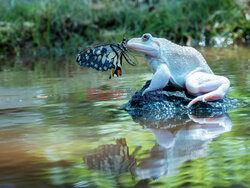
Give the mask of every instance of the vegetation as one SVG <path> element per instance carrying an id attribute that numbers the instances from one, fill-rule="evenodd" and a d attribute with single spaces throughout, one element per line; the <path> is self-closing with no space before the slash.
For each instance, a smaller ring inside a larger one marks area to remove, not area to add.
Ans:
<path id="1" fill-rule="evenodd" d="M 244 40 L 248 40 L 248 35 L 250 26 L 249 17 L 247 10 L 248 6 L 243 0 L 238 3 L 234 0 L 213 0 L 209 1 L 205 0 L 135 0 L 73 0 L 12 0 L 10 1 L 0 0 L 0 58 L 6 57 L 6 55 L 14 55 L 24 54 L 36 56 L 46 55 L 63 55 L 69 53 L 74 53 L 87 45 L 95 43 L 114 41 L 120 41 L 125 32 L 128 37 L 139 37 L 145 32 L 149 32 L 156 36 L 164 37 L 183 44 L 188 43 L 192 45 L 197 45 L 201 41 L 200 45 L 211 45 L 223 42 L 230 44 L 237 39 Z"/>

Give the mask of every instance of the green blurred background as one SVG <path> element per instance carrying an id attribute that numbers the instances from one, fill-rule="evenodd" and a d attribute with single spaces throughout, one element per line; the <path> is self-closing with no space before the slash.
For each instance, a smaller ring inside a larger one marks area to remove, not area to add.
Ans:
<path id="1" fill-rule="evenodd" d="M 199 45 L 203 46 L 230 45 L 234 43 L 247 43 L 249 38 L 250 25 L 249 18 L 249 1 L 243 0 L 146 0 L 52 0 L 0 0 L 0 60 L 10 56 L 38 57 L 47 56 L 57 57 L 74 55 L 80 50 L 87 46 L 99 43 L 112 42 L 120 42 L 124 33 L 128 38 L 141 36 L 144 32 L 149 32 L 156 36 L 166 38 L 178 43 L 195 46 Z"/>

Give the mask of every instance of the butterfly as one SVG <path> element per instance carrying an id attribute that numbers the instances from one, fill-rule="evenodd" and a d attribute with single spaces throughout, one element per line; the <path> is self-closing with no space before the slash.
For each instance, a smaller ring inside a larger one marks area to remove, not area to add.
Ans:
<path id="1" fill-rule="evenodd" d="M 77 56 L 76 62 L 81 66 L 89 67 L 99 71 L 106 71 L 110 69 L 111 69 L 111 73 L 109 77 L 110 80 L 112 76 L 116 76 L 118 77 L 122 75 L 122 69 L 121 69 L 123 57 L 130 65 L 135 66 L 136 64 L 128 55 L 128 50 L 126 46 L 127 39 L 124 36 L 123 39 L 121 43 L 116 43 L 104 44 L 93 47 L 88 48 L 79 53 Z"/>

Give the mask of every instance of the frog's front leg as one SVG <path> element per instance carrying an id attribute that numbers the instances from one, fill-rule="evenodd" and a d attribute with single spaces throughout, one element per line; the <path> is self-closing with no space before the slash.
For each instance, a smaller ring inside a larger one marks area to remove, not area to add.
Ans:
<path id="1" fill-rule="evenodd" d="M 154 74 L 150 84 L 149 87 L 144 90 L 142 94 L 143 96 L 146 93 L 150 91 L 154 91 L 155 90 L 164 88 L 168 83 L 170 78 L 170 72 L 167 66 L 168 65 L 163 64 L 160 64 L 157 68 L 156 72 Z"/>
<path id="2" fill-rule="evenodd" d="M 187 76 L 186 82 L 185 84 L 188 91 L 190 93 L 196 96 L 188 105 L 187 107 L 189 107 L 196 103 L 196 102 L 201 101 L 205 102 L 208 101 L 212 101 L 224 98 L 230 86 L 230 81 L 225 77 L 202 72 L 196 72 L 192 74 Z"/>

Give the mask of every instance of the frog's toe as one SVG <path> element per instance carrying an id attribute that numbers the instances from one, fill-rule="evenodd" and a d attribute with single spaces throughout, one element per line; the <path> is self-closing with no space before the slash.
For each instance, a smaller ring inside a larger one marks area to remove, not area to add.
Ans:
<path id="1" fill-rule="evenodd" d="M 145 93 L 149 92 L 149 89 L 148 88 L 144 90 L 142 94 L 143 97 Z"/>
<path id="2" fill-rule="evenodd" d="M 221 93 L 217 92 L 217 93 L 208 94 L 203 97 L 203 102 L 210 101 L 215 101 L 219 99 L 223 99 L 225 95 L 222 94 L 224 93 Z"/>
<path id="3" fill-rule="evenodd" d="M 203 96 L 199 96 L 195 98 L 190 102 L 189 103 L 187 106 L 187 108 L 189 108 L 193 105 L 199 101 L 203 101 L 204 103 L 204 99 Z"/>
<path id="4" fill-rule="evenodd" d="M 210 101 L 215 101 L 219 99 L 223 99 L 225 95 L 221 92 L 215 91 L 208 93 L 204 95 L 199 96 L 195 98 L 189 103 L 187 107 L 189 108 L 190 107 L 199 101 L 205 102 Z"/>

